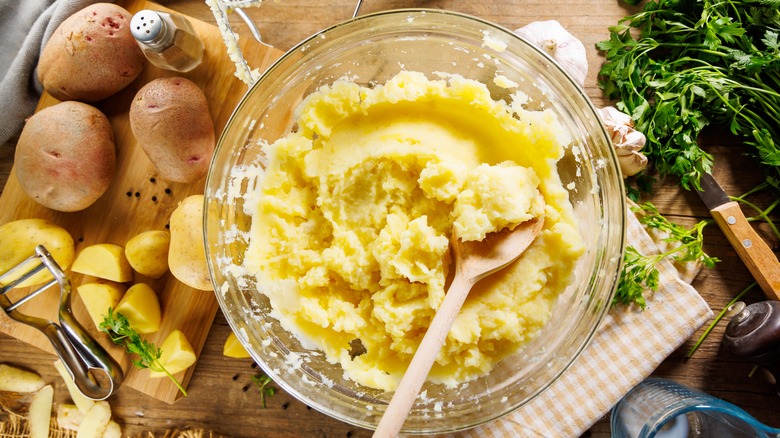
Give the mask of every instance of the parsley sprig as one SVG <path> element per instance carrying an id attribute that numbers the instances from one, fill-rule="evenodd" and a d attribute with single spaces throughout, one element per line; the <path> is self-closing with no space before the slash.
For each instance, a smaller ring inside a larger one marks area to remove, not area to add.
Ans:
<path id="1" fill-rule="evenodd" d="M 187 393 L 178 380 L 161 364 L 159 360 L 163 351 L 154 344 L 143 339 L 130 325 L 127 319 L 123 314 L 116 312 L 109 306 L 108 313 L 104 318 L 99 327 L 101 331 L 107 333 L 112 342 L 123 347 L 129 353 L 137 355 L 138 359 L 133 360 L 132 363 L 138 368 L 143 369 L 148 368 L 153 371 L 158 372 L 162 372 L 168 376 L 174 383 L 185 397 Z"/>
<path id="2" fill-rule="evenodd" d="M 610 29 L 610 39 L 597 43 L 597 48 L 605 54 L 606 60 L 599 73 L 599 84 L 609 98 L 618 99 L 617 107 L 633 117 L 638 130 L 646 135 L 648 142 L 643 150 L 660 174 L 678 176 L 685 188 L 698 188 L 701 174 L 711 172 L 713 157 L 697 145 L 697 139 L 702 130 L 709 125 L 724 126 L 754 148 L 752 153 L 766 169 L 766 181 L 780 189 L 780 146 L 774 141 L 780 136 L 780 0 L 656 0 L 647 2 L 642 11 L 624 18 Z"/>
<path id="3" fill-rule="evenodd" d="M 262 407 L 266 409 L 266 398 L 274 395 L 276 391 L 276 388 L 270 385 L 273 381 L 270 377 L 264 374 L 259 374 L 251 377 L 252 381 L 258 388 L 260 392 L 261 398 Z"/>
<path id="4" fill-rule="evenodd" d="M 643 309 L 647 306 L 644 294 L 646 288 L 653 291 L 657 290 L 660 275 L 656 265 L 663 260 L 669 258 L 681 262 L 698 262 L 709 268 L 713 267 L 719 260 L 706 254 L 703 250 L 703 229 L 712 220 L 702 220 L 689 229 L 671 222 L 661 214 L 652 203 L 646 202 L 633 208 L 642 224 L 647 228 L 656 230 L 666 235 L 663 240 L 671 244 L 668 249 L 658 254 L 644 255 L 632 246 L 627 247 L 624 256 L 624 262 L 616 293 L 613 299 L 613 304 L 629 305 L 633 303 Z"/>

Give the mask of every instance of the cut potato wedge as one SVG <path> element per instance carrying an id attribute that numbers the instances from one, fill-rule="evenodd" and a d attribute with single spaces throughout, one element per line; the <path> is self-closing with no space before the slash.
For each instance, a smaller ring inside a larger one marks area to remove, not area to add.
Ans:
<path id="1" fill-rule="evenodd" d="M 121 283 L 133 280 L 133 270 L 126 257 L 123 247 L 113 244 L 103 243 L 89 246 L 81 250 L 74 261 L 71 270 L 75 272 Z"/>
<path id="2" fill-rule="evenodd" d="M 173 330 L 165 339 L 160 347 L 162 352 L 159 360 L 163 367 L 172 375 L 187 369 L 195 363 L 196 357 L 193 349 L 190 343 L 182 332 L 178 330 Z M 155 378 L 166 377 L 165 372 L 150 371 L 150 377 Z"/>
<path id="3" fill-rule="evenodd" d="M 235 358 L 246 358 L 250 357 L 250 355 L 240 342 L 234 332 L 231 332 L 228 337 L 224 345 L 223 350 L 223 355 L 228 357 Z"/>
<path id="4" fill-rule="evenodd" d="M 0 391 L 6 391 L 22 393 L 31 393 L 40 390 L 45 384 L 44 379 L 39 375 L 33 372 L 25 370 L 6 364 L 0 364 Z"/>
<path id="5" fill-rule="evenodd" d="M 84 417 L 84 414 L 75 404 L 60 404 L 57 411 L 57 423 L 60 428 L 68 430 L 77 431 Z"/>
<path id="6" fill-rule="evenodd" d="M 111 410 L 107 401 L 98 401 L 85 413 L 77 433 L 77 438 L 101 438 L 106 430 L 111 419 Z"/>
<path id="7" fill-rule="evenodd" d="M 28 415 L 29 433 L 29 438 L 48 438 L 51 421 L 51 414 L 53 402 L 53 387 L 50 385 L 46 385 L 39 390 L 34 396 L 30 404 Z"/>
<path id="8" fill-rule="evenodd" d="M 155 279 L 162 277 L 168 270 L 168 257 L 170 242 L 170 232 L 163 230 L 149 230 L 141 233 L 133 237 L 126 243 L 125 252 L 128 261 L 134 270 L 140 274 L 150 278 Z"/>
<path id="9" fill-rule="evenodd" d="M 99 329 L 100 324 L 108 313 L 109 308 L 116 308 L 125 294 L 125 286 L 117 283 L 102 281 L 85 283 L 77 287 L 77 291 L 96 327 Z"/>
<path id="10" fill-rule="evenodd" d="M 96 403 L 82 394 L 75 384 L 72 378 L 59 359 L 54 362 L 55 368 L 63 379 L 65 383 L 72 400 L 81 412 L 84 413 L 88 412 L 93 406 Z"/>
<path id="11" fill-rule="evenodd" d="M 147 284 L 143 283 L 138 283 L 129 288 L 122 299 L 115 307 L 116 313 L 120 313 L 126 317 L 131 327 L 140 334 L 148 334 L 158 332 L 161 321 L 161 313 L 159 300 L 157 295 L 153 289 Z"/>

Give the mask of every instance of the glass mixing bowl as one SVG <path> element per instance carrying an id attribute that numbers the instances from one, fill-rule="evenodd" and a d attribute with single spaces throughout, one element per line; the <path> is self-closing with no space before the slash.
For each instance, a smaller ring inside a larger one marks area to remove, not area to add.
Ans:
<path id="1" fill-rule="evenodd" d="M 381 84 L 402 70 L 422 72 L 434 79 L 436 72 L 454 73 L 486 84 L 494 99 L 508 98 L 509 90 L 493 84 L 497 74 L 518 84 L 527 97 L 527 109 L 550 108 L 573 138 L 557 168 L 569 195 L 586 249 L 576 269 L 576 279 L 558 299 L 551 318 L 539 335 L 516 354 L 502 361 L 487 375 L 454 388 L 426 383 L 424 398 L 419 396 L 402 429 L 407 433 L 429 433 L 461 430 L 501 417 L 538 396 L 572 364 L 596 331 L 611 304 L 624 248 L 625 203 L 622 181 L 613 147 L 596 111 L 582 89 L 548 56 L 506 29 L 480 19 L 446 11 L 417 9 L 382 12 L 340 23 L 305 40 L 272 65 L 242 99 L 219 140 L 207 180 L 205 227 L 208 260 L 219 304 L 234 331 L 251 356 L 280 387 L 304 403 L 328 415 L 360 427 L 375 428 L 393 394 L 359 385 L 344 378 L 340 365 L 328 363 L 323 355 L 306 349 L 270 315 L 269 302 L 242 264 L 252 219 L 242 195 L 254 189 L 258 172 L 246 170 L 263 168 L 265 161 L 264 147 L 293 130 L 292 111 L 303 98 L 320 87 L 344 76 L 361 85 Z"/>

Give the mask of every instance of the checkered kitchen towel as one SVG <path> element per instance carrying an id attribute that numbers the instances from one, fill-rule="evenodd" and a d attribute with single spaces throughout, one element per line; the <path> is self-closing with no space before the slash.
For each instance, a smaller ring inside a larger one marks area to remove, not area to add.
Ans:
<path id="1" fill-rule="evenodd" d="M 549 388 L 533 401 L 502 418 L 459 435 L 471 438 L 516 436 L 521 437 L 578 437 L 602 417 L 633 387 L 652 373 L 661 362 L 688 339 L 700 327 L 713 316 L 712 311 L 694 288 L 689 284 L 698 273 L 699 267 L 695 265 L 676 266 L 664 260 L 659 267 L 660 279 L 658 290 L 646 298 L 648 303 L 645 311 L 620 306 L 612 309 L 592 341 L 572 366 Z M 627 222 L 628 244 L 644 254 L 658 253 L 659 239 L 652 239 L 633 213 L 629 212 Z"/>

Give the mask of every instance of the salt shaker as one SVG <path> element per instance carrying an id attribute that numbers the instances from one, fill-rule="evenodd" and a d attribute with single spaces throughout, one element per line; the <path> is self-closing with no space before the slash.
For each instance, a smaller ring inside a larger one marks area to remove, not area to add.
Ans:
<path id="1" fill-rule="evenodd" d="M 204 47 L 191 24 L 186 18 L 177 14 L 150 10 L 142 10 L 134 15 L 131 20 L 131 32 L 148 60 L 157 67 L 178 72 L 187 72 L 198 66 L 202 60 Z"/>

